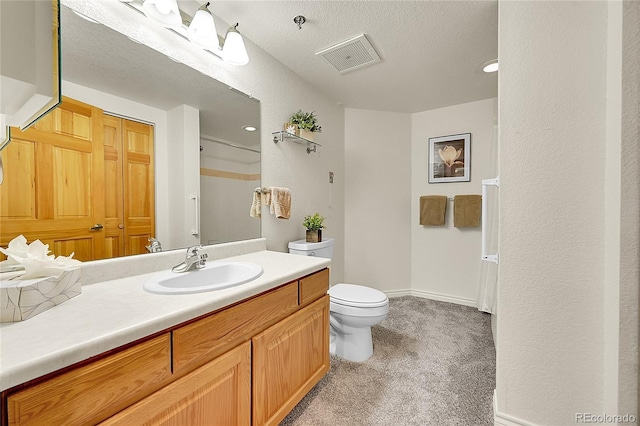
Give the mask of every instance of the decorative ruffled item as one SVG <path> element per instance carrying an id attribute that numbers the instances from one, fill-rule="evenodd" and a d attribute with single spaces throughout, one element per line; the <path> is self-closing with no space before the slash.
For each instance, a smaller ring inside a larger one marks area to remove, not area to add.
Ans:
<path id="1" fill-rule="evenodd" d="M 73 252 L 69 257 L 49 255 L 49 246 L 44 244 L 40 240 L 36 240 L 29 244 L 23 235 L 20 235 L 11 241 L 6 249 L 0 247 L 0 251 L 8 257 L 8 259 L 0 263 L 0 266 L 5 266 L 22 265 L 25 270 L 25 274 L 20 276 L 19 279 L 30 279 L 42 277 L 60 277 L 65 270 L 71 268 L 79 266 L 81 262 L 72 258 L 74 254 Z"/>
<path id="2" fill-rule="evenodd" d="M 0 267 L 15 267 L 9 269 L 16 270 L 15 266 L 24 268 L 24 273 L 18 272 L 0 274 L 0 322 L 9 322 L 25 320 L 76 296 L 81 293 L 81 276 L 80 261 L 73 259 L 73 252 L 69 257 L 49 255 L 49 246 L 44 244 L 38 239 L 28 245 L 25 236 L 21 235 L 12 240 L 6 249 L 0 247 L 0 251 L 7 256 L 7 260 L 0 262 Z"/>

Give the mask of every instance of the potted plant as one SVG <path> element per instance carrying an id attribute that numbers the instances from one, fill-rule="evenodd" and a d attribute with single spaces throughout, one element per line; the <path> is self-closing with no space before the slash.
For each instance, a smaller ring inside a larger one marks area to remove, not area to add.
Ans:
<path id="1" fill-rule="evenodd" d="M 309 215 L 305 216 L 303 223 L 307 230 L 306 233 L 306 242 L 322 242 L 322 230 L 324 227 L 323 222 L 325 218 L 320 216 L 317 212 L 313 215 Z"/>
<path id="2" fill-rule="evenodd" d="M 289 123 L 285 124 L 285 130 L 291 134 L 291 126 L 294 126 L 299 131 L 295 134 L 306 139 L 313 141 L 313 132 L 321 132 L 321 127 L 317 123 L 317 117 L 314 112 L 304 112 L 300 109 L 289 118 Z"/>

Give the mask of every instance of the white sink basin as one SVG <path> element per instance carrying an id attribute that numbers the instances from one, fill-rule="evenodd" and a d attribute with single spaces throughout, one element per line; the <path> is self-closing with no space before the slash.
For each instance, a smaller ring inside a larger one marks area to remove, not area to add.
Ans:
<path id="1" fill-rule="evenodd" d="M 164 271 L 157 273 L 152 276 L 144 283 L 143 288 L 148 292 L 158 294 L 188 294 L 212 291 L 231 287 L 243 284 L 253 280 L 262 275 L 263 271 L 262 267 L 256 264 L 247 262 L 216 261 L 208 263 L 203 268 L 180 273 L 170 271 Z"/>

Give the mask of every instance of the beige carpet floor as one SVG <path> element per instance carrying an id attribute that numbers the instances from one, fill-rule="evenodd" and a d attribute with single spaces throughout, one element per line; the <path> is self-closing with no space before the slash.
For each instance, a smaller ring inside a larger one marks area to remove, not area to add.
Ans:
<path id="1" fill-rule="evenodd" d="M 390 299 L 389 316 L 379 325 L 372 328 L 374 355 L 363 363 L 350 362 L 331 356 L 331 370 L 291 412 L 280 425 L 329 425 L 333 426 L 406 425 L 493 425 L 492 397 L 495 386 L 495 352 L 491 334 L 490 315 L 469 307 L 408 296 Z"/>

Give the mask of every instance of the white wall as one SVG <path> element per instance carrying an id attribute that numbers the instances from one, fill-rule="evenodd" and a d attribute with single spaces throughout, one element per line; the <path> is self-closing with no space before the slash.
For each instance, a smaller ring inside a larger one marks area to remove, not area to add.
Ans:
<path id="1" fill-rule="evenodd" d="M 211 244 L 255 238 L 260 236 L 260 219 L 251 217 L 247 212 L 252 202 L 255 188 L 260 186 L 259 173 L 259 154 L 201 140 L 201 144 L 207 146 L 200 156 L 200 166 L 206 169 L 230 172 L 246 175 L 257 175 L 257 180 L 246 180 L 227 177 L 210 176 L 205 174 L 200 175 L 202 201 L 201 240 L 203 244 Z M 263 213 L 268 211 L 265 207 Z"/>
<path id="2" fill-rule="evenodd" d="M 638 319 L 640 282 L 640 201 L 638 191 L 640 187 L 640 113 L 640 24 L 640 1 L 625 1 L 623 6 L 622 69 L 622 103 L 621 158 L 620 167 L 622 171 L 620 184 L 621 192 L 620 219 L 620 277 L 619 300 L 619 332 L 618 377 L 617 392 L 618 398 L 617 411 L 621 413 L 636 413 L 636 418 L 640 415 L 638 366 L 639 368 L 639 329 L 640 323 Z"/>
<path id="3" fill-rule="evenodd" d="M 352 109 L 345 109 L 345 165 L 347 172 L 345 184 L 345 238 L 347 242 L 345 249 L 346 258 L 345 281 L 370 286 L 390 293 L 405 292 L 411 287 L 410 276 L 411 252 L 409 221 L 411 217 L 410 189 L 411 185 L 411 118 L 409 114 Z"/>
<path id="4" fill-rule="evenodd" d="M 498 154 L 491 150 L 493 126 L 497 113 L 497 98 L 413 114 L 409 114 L 353 109 L 345 109 L 345 162 L 346 168 L 345 211 L 345 281 L 364 284 L 384 291 L 391 296 L 411 294 L 434 299 L 475 306 L 480 266 L 480 228 L 457 229 L 453 227 L 452 213 L 453 204 L 449 202 L 446 227 L 424 227 L 419 225 L 419 196 L 433 194 L 449 195 L 481 193 L 481 179 L 493 177 L 491 156 Z M 427 178 L 427 158 L 428 138 L 464 132 L 472 133 L 471 149 L 472 161 L 470 182 L 439 184 L 429 184 Z"/>
<path id="5" fill-rule="evenodd" d="M 485 100 L 412 114 L 411 151 L 411 260 L 411 286 L 413 294 L 434 299 L 475 306 L 480 268 L 481 228 L 454 228 L 453 223 L 453 201 L 448 201 L 445 226 L 423 226 L 419 224 L 419 197 L 423 195 L 445 195 L 449 197 L 465 194 L 482 194 L 481 180 L 495 177 L 494 167 L 498 153 L 492 149 L 493 127 L 497 112 L 497 98 Z M 428 184 L 428 138 L 471 132 L 471 181 Z"/>
<path id="6" fill-rule="evenodd" d="M 168 156 L 170 163 L 168 170 L 169 185 L 167 191 L 171 200 L 168 211 L 170 220 L 169 247 L 186 247 L 200 244 L 200 221 L 199 204 L 201 200 L 200 193 L 200 178 L 199 174 L 200 162 L 199 152 L 200 136 L 199 111 L 187 105 L 180 105 L 168 111 L 167 115 L 168 123 Z"/>
<path id="7" fill-rule="evenodd" d="M 500 261 L 497 329 L 498 333 L 496 411 L 497 418 L 516 420 L 516 424 L 576 424 L 575 413 L 603 413 L 604 310 L 603 305 L 605 266 L 605 142 L 607 138 L 607 2 L 501 2 L 499 12 L 500 80 L 499 85 L 500 159 Z"/>
<path id="8" fill-rule="evenodd" d="M 292 214 L 289 220 L 276 219 L 271 215 L 265 215 L 262 220 L 262 233 L 267 239 L 267 247 L 271 250 L 286 251 L 288 242 L 304 237 L 303 219 L 305 215 L 317 212 L 327 217 L 325 235 L 336 239 L 331 270 L 331 282 L 343 280 L 344 269 L 344 110 L 336 101 L 328 98 L 249 40 L 245 39 L 250 60 L 248 65 L 241 67 L 229 65 L 202 51 L 168 31 L 146 21 L 144 17 L 127 12 L 127 7 L 117 2 L 98 2 L 87 0 L 62 0 L 63 4 L 88 16 L 183 63 L 260 100 L 261 109 L 262 185 L 290 187 L 292 194 Z M 273 144 L 271 133 L 280 129 L 292 113 L 299 109 L 315 111 L 323 130 L 316 139 L 322 146 L 317 153 L 308 155 L 304 146 L 288 142 Z M 329 170 L 335 173 L 335 184 L 329 184 L 328 178 Z"/>

